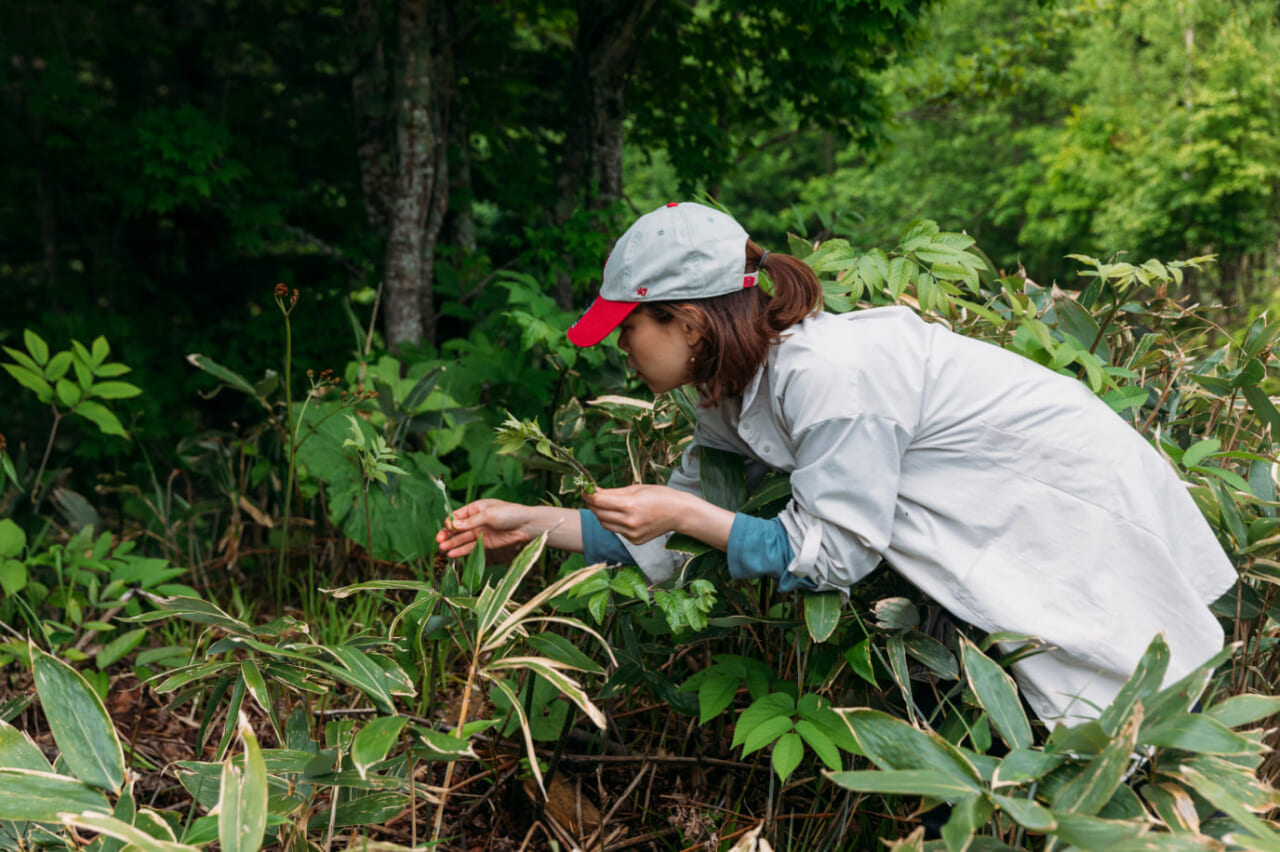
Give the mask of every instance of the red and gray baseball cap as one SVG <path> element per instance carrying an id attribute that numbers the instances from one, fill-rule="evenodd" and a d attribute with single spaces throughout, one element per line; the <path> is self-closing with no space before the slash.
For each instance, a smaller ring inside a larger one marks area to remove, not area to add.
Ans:
<path id="1" fill-rule="evenodd" d="M 639 218 L 619 238 L 606 263 L 599 298 L 568 331 L 568 339 L 577 346 L 589 346 L 600 342 L 640 304 L 646 302 L 710 298 L 757 285 L 757 274 L 745 273 L 747 233 L 733 218 L 720 211 L 700 204 L 672 202 Z"/>

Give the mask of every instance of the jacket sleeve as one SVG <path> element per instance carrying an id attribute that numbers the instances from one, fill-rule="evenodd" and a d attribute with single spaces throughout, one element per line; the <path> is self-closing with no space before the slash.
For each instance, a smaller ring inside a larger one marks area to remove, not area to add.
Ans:
<path id="1" fill-rule="evenodd" d="M 779 516 L 796 555 L 787 570 L 822 590 L 846 591 L 876 568 L 890 542 L 896 509 L 901 462 L 909 440 L 908 431 L 892 419 L 869 413 L 821 420 L 805 427 L 795 438 L 796 469 L 791 474 L 792 500 Z"/>

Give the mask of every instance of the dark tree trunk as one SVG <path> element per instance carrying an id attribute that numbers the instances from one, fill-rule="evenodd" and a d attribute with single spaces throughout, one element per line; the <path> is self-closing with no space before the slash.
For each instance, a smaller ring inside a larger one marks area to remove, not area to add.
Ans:
<path id="1" fill-rule="evenodd" d="M 449 189 L 445 143 L 452 68 L 448 38 L 450 8 L 438 0 L 400 0 L 396 5 L 394 75 L 388 73 L 382 43 L 377 0 L 348 0 L 347 19 L 353 65 L 353 89 L 358 130 L 358 149 L 367 220 L 372 228 L 386 234 L 383 313 L 388 343 L 393 349 L 405 343 L 435 342 L 435 320 L 432 299 L 434 250 L 448 205 Z"/>
<path id="2" fill-rule="evenodd" d="M 360 169 L 364 208 L 368 224 L 378 235 L 384 235 L 387 227 L 394 169 L 394 153 L 389 125 L 389 79 L 376 0 L 347 0 L 345 17 L 352 65 L 352 88 L 356 130 L 357 157 Z"/>
<path id="3" fill-rule="evenodd" d="M 584 202 L 593 210 L 606 207 L 621 197 L 626 85 L 644 42 L 645 20 L 658 0 L 580 0 L 575 50 L 571 120 L 561 158 L 553 220 L 558 226 L 569 220 L 576 208 Z M 573 298 L 567 275 L 557 282 L 556 300 L 564 309 L 572 309 Z"/>

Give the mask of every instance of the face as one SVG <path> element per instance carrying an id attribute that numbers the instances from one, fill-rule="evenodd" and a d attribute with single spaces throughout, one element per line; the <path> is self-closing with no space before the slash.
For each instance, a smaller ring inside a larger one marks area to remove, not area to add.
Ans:
<path id="1" fill-rule="evenodd" d="M 635 309 L 620 325 L 619 347 L 628 354 L 627 365 L 633 369 L 655 394 L 666 392 L 691 381 L 691 357 L 698 338 L 679 318 L 664 323 L 656 320 L 645 309 Z"/>

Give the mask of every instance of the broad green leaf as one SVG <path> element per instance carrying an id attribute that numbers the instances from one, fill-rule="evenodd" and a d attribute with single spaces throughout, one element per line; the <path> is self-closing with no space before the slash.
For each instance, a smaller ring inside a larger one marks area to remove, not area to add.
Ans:
<path id="1" fill-rule="evenodd" d="M 123 399 L 137 396 L 142 393 L 141 389 L 127 382 L 113 381 L 94 383 L 90 388 L 91 394 L 104 399 Z"/>
<path id="2" fill-rule="evenodd" d="M 832 635 L 839 623 L 842 599 L 840 592 L 831 591 L 819 593 L 808 592 L 804 593 L 804 614 L 806 626 L 814 643 L 823 643 Z"/>
<path id="3" fill-rule="evenodd" d="M 20 555 L 26 546 L 26 535 L 22 528 L 9 518 L 0 519 L 0 557 L 16 557 Z"/>
<path id="4" fill-rule="evenodd" d="M 145 628 L 138 628 L 127 632 L 113 639 L 105 645 L 95 658 L 95 664 L 99 670 L 104 670 L 121 659 L 143 642 L 149 631 Z"/>
<path id="5" fill-rule="evenodd" d="M 699 465 L 702 497 L 715 506 L 737 512 L 743 505 L 747 497 L 744 458 L 737 453 L 704 446 L 699 448 Z"/>
<path id="6" fill-rule="evenodd" d="M 736 721 L 731 746 L 736 747 L 743 744 L 750 733 L 758 726 L 776 717 L 784 717 L 789 720 L 795 711 L 795 703 L 791 696 L 784 693 L 770 693 L 757 699 L 741 713 Z"/>
<path id="7" fill-rule="evenodd" d="M 764 720 L 752 728 L 743 741 L 742 748 L 742 753 L 744 757 L 772 743 L 780 737 L 793 730 L 794 724 L 790 716 L 775 716 Z"/>
<path id="8" fill-rule="evenodd" d="M 1019 784 L 1040 779 L 1063 763 L 1065 758 L 1059 755 L 1050 754 L 1038 748 L 1013 750 L 1002 758 L 993 777 L 993 786 L 997 787 L 1004 784 Z"/>
<path id="9" fill-rule="evenodd" d="M 1214 718 L 1202 713 L 1191 713 L 1142 729 L 1137 742 L 1142 745 L 1153 745 L 1204 754 L 1233 755 L 1260 754 L 1269 750 L 1266 746 L 1235 733 Z"/>
<path id="10" fill-rule="evenodd" d="M 1122 781 L 1137 743 L 1138 732 L 1143 718 L 1142 706 L 1138 705 L 1117 734 L 1102 750 L 1099 754 L 1079 771 L 1074 777 L 1055 792 L 1052 799 L 1053 810 L 1060 815 L 1065 812 L 1088 815 L 1096 814 L 1106 804 Z"/>
<path id="11" fill-rule="evenodd" d="M 972 795 L 954 803 L 950 816 L 941 828 L 941 835 L 948 850 L 967 850 L 977 830 L 987 823 L 993 812 L 993 807 L 985 795 Z"/>
<path id="12" fill-rule="evenodd" d="M 339 803 L 333 816 L 333 826 L 338 827 L 359 826 L 364 825 L 381 826 L 404 811 L 407 802 L 405 793 L 398 791 L 379 791 L 361 795 Z M 326 810 L 322 810 L 313 815 L 308 822 L 308 827 L 312 832 L 326 831 L 330 823 L 330 813 Z M 375 844 L 367 844 L 368 852 L 375 852 Z M 365 849 L 366 845 L 358 842 L 355 846 L 360 849 Z"/>
<path id="13" fill-rule="evenodd" d="M 1242 388 L 1242 393 L 1260 420 L 1270 427 L 1273 440 L 1280 436 L 1280 413 L 1265 392 L 1256 386 Z"/>
<path id="14" fill-rule="evenodd" d="M 951 802 L 958 801 L 974 794 L 973 788 L 956 780 L 943 772 L 927 769 L 914 770 L 859 770 L 825 773 L 837 785 L 853 791 L 885 794 L 929 796 Z"/>
<path id="15" fill-rule="evenodd" d="M 1206 779 L 1232 797 L 1235 802 L 1255 812 L 1263 812 L 1280 806 L 1280 794 L 1261 780 L 1256 773 L 1256 763 L 1235 762 L 1228 758 L 1205 755 L 1195 755 L 1170 768 L 1169 774 L 1189 778 L 1188 771 Z"/>
<path id="16" fill-rule="evenodd" d="M 1107 708 L 1102 712 L 1098 720 L 1103 729 L 1109 734 L 1114 735 L 1139 701 L 1145 702 L 1147 698 L 1159 689 L 1166 673 L 1170 656 L 1170 650 L 1162 633 L 1158 634 L 1150 643 L 1132 674 Z"/>
<path id="17" fill-rule="evenodd" d="M 1031 799 L 1018 798 L 996 794 L 992 794 L 992 802 L 1022 827 L 1037 833 L 1045 833 L 1054 829 L 1056 825 L 1056 819 L 1051 811 Z"/>
<path id="18" fill-rule="evenodd" d="M 28 351 L 36 362 L 42 366 L 48 362 L 50 355 L 49 348 L 46 342 L 35 332 L 29 329 L 24 329 L 24 342 Z"/>
<path id="19" fill-rule="evenodd" d="M 93 810 L 105 814 L 110 813 L 112 807 L 102 793 L 73 778 L 49 772 L 6 767 L 0 769 L 0 819 L 59 823 L 61 813 Z"/>
<path id="20" fill-rule="evenodd" d="M 125 620 L 142 623 L 159 620 L 174 616 L 196 623 L 219 627 L 234 634 L 249 635 L 253 633 L 247 624 L 232 617 L 215 605 L 199 598 L 180 596 L 163 597 L 147 594 L 147 599 L 157 608 Z"/>
<path id="21" fill-rule="evenodd" d="M 99 696 L 82 675 L 69 666 L 32 645 L 30 649 L 35 683 L 50 729 L 68 767 L 77 778 L 89 785 L 117 793 L 123 781 L 125 768 L 123 751 L 112 723 Z"/>
<path id="22" fill-rule="evenodd" d="M 724 712 L 732 703 L 742 680 L 735 676 L 721 674 L 713 672 L 713 676 L 706 677 L 698 687 L 698 695 L 700 714 L 700 725 L 704 725 Z"/>
<path id="23" fill-rule="evenodd" d="M 275 722 L 275 712 L 267 684 L 255 660 L 251 658 L 245 658 L 240 661 L 241 676 L 250 695 L 258 705 L 267 715 L 272 725 L 276 730 L 278 740 L 280 739 L 278 728 Z"/>
<path id="24" fill-rule="evenodd" d="M 866 756 L 883 770 L 920 770 L 941 771 L 957 782 L 968 787 L 971 792 L 981 789 L 982 781 L 977 771 L 958 749 L 936 734 L 926 734 L 906 722 L 880 711 L 864 708 L 837 711 L 847 720 L 860 747 Z"/>
<path id="25" fill-rule="evenodd" d="M 557 633 L 546 632 L 532 635 L 526 639 L 528 644 L 546 656 L 579 670 L 596 674 L 604 674 L 604 668 L 588 656 L 568 638 Z"/>
<path id="26" fill-rule="evenodd" d="M 53 355 L 45 369 L 44 374 L 49 381 L 56 381 L 64 377 L 71 367 L 72 361 L 72 356 L 70 352 L 66 351 L 62 351 Z"/>
<path id="27" fill-rule="evenodd" d="M 772 750 L 771 760 L 774 770 L 782 781 L 786 780 L 799 764 L 803 756 L 804 747 L 800 737 L 794 733 L 786 733 L 779 738 Z"/>
<path id="28" fill-rule="evenodd" d="M 83 392 L 80 387 L 64 378 L 56 381 L 55 386 L 55 391 L 60 402 L 69 409 L 73 408 L 79 403 L 83 396 Z"/>
<path id="29" fill-rule="evenodd" d="M 103 363 L 110 353 L 110 347 L 108 341 L 101 335 L 93 340 L 89 361 L 92 366 L 96 367 Z"/>
<path id="30" fill-rule="evenodd" d="M 837 771 L 843 768 L 839 750 L 833 741 L 818 725 L 807 719 L 801 719 L 795 723 L 795 731 L 823 762 L 830 770 Z"/>
<path id="31" fill-rule="evenodd" d="M 907 633 L 903 640 L 904 647 L 908 655 L 927 666 L 930 670 L 947 680 L 960 680 L 960 668 L 954 656 L 941 642 L 926 634 L 914 630 Z"/>
<path id="32" fill-rule="evenodd" d="M 340 662 L 340 666 L 334 666 L 317 660 L 319 665 L 344 681 L 365 693 L 380 711 L 389 715 L 395 714 L 392 684 L 384 670 L 370 659 L 362 650 L 349 646 L 324 646 L 325 650 Z"/>
<path id="33" fill-rule="evenodd" d="M 373 718 L 357 732 L 351 748 L 351 759 L 362 779 L 367 777 L 368 768 L 376 763 L 385 759 L 392 746 L 396 743 L 400 733 L 408 720 L 402 716 L 391 716 Z"/>
<path id="34" fill-rule="evenodd" d="M 1184 787 L 1171 782 L 1157 784 L 1145 784 L 1140 790 L 1142 796 L 1169 829 L 1176 834 L 1185 833 L 1200 833 L 1200 822 L 1195 805 L 1195 801 Z"/>
<path id="35" fill-rule="evenodd" d="M 1182 464 L 1188 468 L 1197 466 L 1203 460 L 1210 455 L 1219 451 L 1222 442 L 1216 438 L 1208 438 L 1196 442 L 1186 449 L 1182 457 Z"/>
<path id="36" fill-rule="evenodd" d="M 0 767 L 50 773 L 54 771 L 43 753 L 24 731 L 19 730 L 6 722 L 0 720 Z"/>
<path id="37" fill-rule="evenodd" d="M 845 658 L 853 670 L 857 674 L 873 686 L 878 687 L 874 674 L 874 668 L 872 663 L 871 650 L 872 641 L 870 635 L 845 652 Z"/>
<path id="38" fill-rule="evenodd" d="M 17 381 L 22 385 L 35 392 L 40 402 L 47 404 L 52 401 L 54 392 L 51 384 L 35 372 L 25 367 L 11 364 L 2 364 L 3 368 Z"/>
<path id="39" fill-rule="evenodd" d="M 413 729 L 421 736 L 423 745 L 431 759 L 446 760 L 453 760 L 465 758 L 474 759 L 476 756 L 469 739 L 461 738 L 418 726 Z"/>
<path id="40" fill-rule="evenodd" d="M 199 852 L 197 847 L 177 843 L 172 841 L 157 839 L 139 828 L 111 815 L 86 812 L 65 814 L 62 821 L 67 825 L 110 836 L 126 843 L 128 849 L 143 852 Z"/>
<path id="41" fill-rule="evenodd" d="M 75 408 L 73 413 L 83 417 L 94 423 L 102 433 L 127 438 L 127 433 L 114 413 L 101 404 L 91 400 L 82 400 Z"/>
<path id="42" fill-rule="evenodd" d="M 1054 816 L 1058 823 L 1054 835 L 1071 845 L 1083 850 L 1115 850 L 1123 841 L 1135 839 L 1146 831 L 1144 823 L 1137 821 L 1120 821 L 1106 820 L 1083 814 L 1068 812 L 1060 812 L 1055 809 Z"/>
<path id="43" fill-rule="evenodd" d="M 223 383 L 243 392 L 255 399 L 265 406 L 266 402 L 261 400 L 252 384 L 239 374 L 221 365 L 204 355 L 197 353 L 187 355 L 188 362 L 200 369 L 212 375 Z"/>
<path id="44" fill-rule="evenodd" d="M 887 279 L 887 287 L 891 296 L 895 301 L 901 298 L 911 280 L 916 269 L 915 263 L 907 258 L 899 256 L 894 258 L 889 262 Z"/>
<path id="45" fill-rule="evenodd" d="M 221 848 L 227 852 L 257 852 L 261 847 L 267 820 L 268 786 L 266 765 L 255 736 L 244 716 L 239 715 L 239 732 L 245 747 L 244 771 L 231 760 L 226 760 L 222 771 L 219 804 L 218 834 Z"/>
<path id="46" fill-rule="evenodd" d="M 1230 728 L 1236 728 L 1268 717 L 1280 712 L 1280 696 L 1267 696 L 1252 694 L 1240 694 L 1213 705 L 1205 710 L 1203 714 Z"/>

